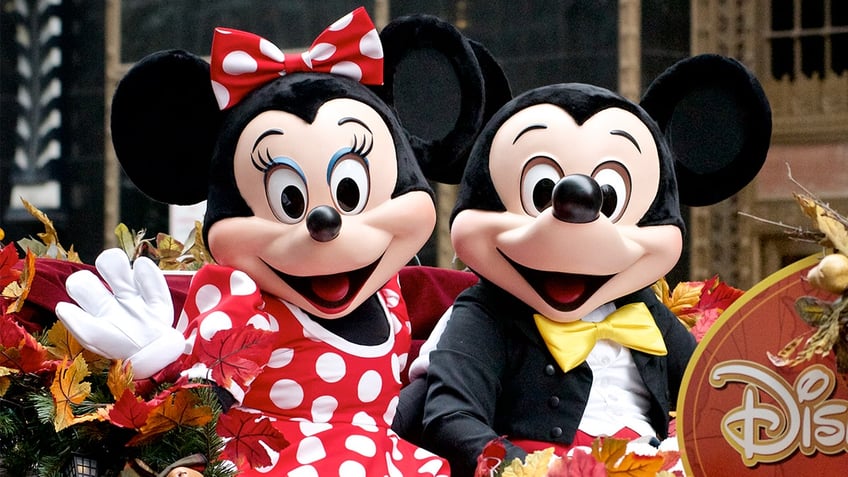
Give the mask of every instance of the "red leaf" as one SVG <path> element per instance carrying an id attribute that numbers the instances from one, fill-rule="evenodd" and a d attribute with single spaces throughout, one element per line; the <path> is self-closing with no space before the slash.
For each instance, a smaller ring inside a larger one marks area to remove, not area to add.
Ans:
<path id="1" fill-rule="evenodd" d="M 20 270 L 13 269 L 13 267 L 19 260 L 18 254 L 14 244 L 11 243 L 0 249 L 0 291 L 10 283 L 18 279 L 21 273 Z"/>
<path id="2" fill-rule="evenodd" d="M 47 350 L 29 333 L 22 327 L 9 315 L 0 315 L 0 366 L 27 372 L 38 372 L 51 368 L 56 362 L 47 360 Z"/>
<path id="3" fill-rule="evenodd" d="M 240 467 L 247 465 L 251 467 L 263 467 L 272 464 L 269 454 L 260 442 L 275 450 L 280 450 L 290 445 L 281 432 L 274 428 L 270 419 L 259 415 L 232 409 L 219 417 L 216 429 L 219 435 L 224 438 L 231 438 L 227 443 L 221 456 L 235 463 Z"/>
<path id="4" fill-rule="evenodd" d="M 737 299 L 745 292 L 741 290 L 730 286 L 723 282 L 719 282 L 718 276 L 714 276 L 713 278 L 705 281 L 700 300 L 694 308 L 703 312 L 711 309 L 715 309 L 721 312 L 725 310 Z"/>
<path id="5" fill-rule="evenodd" d="M 125 389 L 123 393 L 109 413 L 109 419 L 116 426 L 133 429 L 140 429 L 146 422 L 152 410 L 155 406 L 149 404 L 139 398 L 129 389 Z"/>
<path id="6" fill-rule="evenodd" d="M 261 330 L 248 326 L 235 331 L 216 333 L 211 340 L 198 339 L 195 345 L 197 359 L 211 369 L 216 382 L 221 386 L 228 388 L 234 379 L 239 386 L 246 387 L 255 378 L 268 361 L 272 350 L 271 341 L 273 335 L 270 331 Z"/>
<path id="7" fill-rule="evenodd" d="M 599 462 L 590 454 L 577 450 L 570 456 L 564 456 L 559 460 L 554 461 L 551 466 L 548 473 L 548 477 L 607 477 L 607 472 L 603 463 Z"/>

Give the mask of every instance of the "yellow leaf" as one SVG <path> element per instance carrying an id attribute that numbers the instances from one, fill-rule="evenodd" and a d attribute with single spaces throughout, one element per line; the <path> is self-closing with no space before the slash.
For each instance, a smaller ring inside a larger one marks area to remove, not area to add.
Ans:
<path id="1" fill-rule="evenodd" d="M 605 438 L 596 438 L 592 444 L 592 454 L 598 462 L 603 463 L 608 469 L 612 467 L 625 455 L 627 443 L 627 439 Z"/>
<path id="2" fill-rule="evenodd" d="M 122 360 L 114 360 L 111 365 L 107 377 L 107 386 L 115 399 L 119 399 L 124 393 L 125 390 L 134 391 L 135 388 L 133 380 L 133 376 L 130 365 L 124 366 Z"/>
<path id="3" fill-rule="evenodd" d="M 664 276 L 657 281 L 651 287 L 658 299 L 666 306 L 670 306 L 670 291 L 669 286 Z"/>
<path id="4" fill-rule="evenodd" d="M 21 275 L 17 282 L 11 282 L 3 291 L 3 296 L 17 299 L 7 308 L 7 313 L 18 313 L 22 308 L 31 288 L 35 273 L 35 255 L 29 250 L 27 250 Z"/>
<path id="5" fill-rule="evenodd" d="M 4 238 L 5 240 L 5 232 L 1 227 L 0 230 L 0 240 L 1 242 Z"/>
<path id="6" fill-rule="evenodd" d="M 678 316 L 685 314 L 685 310 L 698 304 L 704 284 L 701 282 L 679 282 L 672 292 L 669 309 Z"/>
<path id="7" fill-rule="evenodd" d="M 11 384 L 11 379 L 7 376 L 0 376 L 0 397 L 4 396 L 8 390 Z"/>
<path id="8" fill-rule="evenodd" d="M 67 253 L 67 259 L 69 262 L 78 263 L 83 263 L 77 252 L 74 249 L 73 245 L 71 245 L 70 249 Z"/>
<path id="9" fill-rule="evenodd" d="M 76 357 L 73 361 L 65 360 L 58 367 L 50 390 L 55 402 L 55 408 L 54 427 L 57 432 L 79 422 L 73 413 L 72 404 L 80 404 L 91 392 L 91 384 L 83 381 L 89 374 L 88 367 L 81 355 Z"/>
<path id="10" fill-rule="evenodd" d="M 833 217 L 822 209 L 817 217 L 816 224 L 818 228 L 828 239 L 837 250 L 842 253 L 848 255 L 848 231 L 843 223 Z"/>
<path id="11" fill-rule="evenodd" d="M 821 208 L 814 199 L 804 194 L 793 193 L 793 197 L 799 205 L 803 213 L 811 219 L 815 221 L 820 214 Z"/>
<path id="12" fill-rule="evenodd" d="M 39 238 L 47 245 L 54 244 L 59 245 L 58 235 L 52 222 L 48 217 L 48 216 L 24 199 L 20 198 L 25 208 L 29 213 L 43 224 L 46 232 L 38 234 Z"/>
<path id="13" fill-rule="evenodd" d="M 135 239 L 135 235 L 131 232 L 125 224 L 119 222 L 114 231 L 117 238 L 119 247 L 124 251 L 131 260 L 135 258 L 137 243 Z"/>
<path id="14" fill-rule="evenodd" d="M 501 474 L 501 477 L 545 477 L 547 473 L 550 461 L 553 455 L 554 450 L 552 447 L 544 450 L 534 452 L 526 456 L 524 463 L 519 459 L 514 459 L 511 463 L 506 466 Z"/>
<path id="15" fill-rule="evenodd" d="M 183 251 L 183 244 L 168 235 L 163 233 L 158 233 L 156 240 L 159 259 L 159 268 L 165 270 L 179 270 L 181 267 L 180 258 Z"/>
<path id="16" fill-rule="evenodd" d="M 81 345 L 67 329 L 61 321 L 57 320 L 48 330 L 46 334 L 46 347 L 49 353 L 58 359 L 75 359 L 77 356 L 82 355 L 86 363 L 95 370 L 102 370 L 107 368 L 110 364 L 110 360 L 86 349 Z"/>

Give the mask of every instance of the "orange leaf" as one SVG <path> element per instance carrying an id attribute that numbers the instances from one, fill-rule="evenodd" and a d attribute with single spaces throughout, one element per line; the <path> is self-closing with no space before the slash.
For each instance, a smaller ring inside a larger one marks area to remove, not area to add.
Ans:
<path id="1" fill-rule="evenodd" d="M 608 477 L 655 477 L 657 473 L 661 470 L 665 461 L 663 457 L 659 455 L 649 456 L 644 456 L 632 453 L 628 453 L 613 467 L 607 466 Z"/>
<path id="2" fill-rule="evenodd" d="M 54 427 L 57 432 L 76 423 L 71 404 L 80 404 L 91 392 L 91 384 L 83 381 L 89 374 L 88 368 L 82 356 L 77 356 L 73 361 L 65 360 L 57 367 L 53 383 L 50 388 L 56 406 L 54 421 Z"/>
<path id="3" fill-rule="evenodd" d="M 106 369 L 110 364 L 110 360 L 88 350 L 83 347 L 73 336 L 67 329 L 62 322 L 57 320 L 47 332 L 46 340 L 48 344 L 47 349 L 52 355 L 60 359 L 74 359 L 81 354 L 87 363 L 96 370 Z"/>
<path id="4" fill-rule="evenodd" d="M 28 249 L 25 258 L 22 271 L 18 281 L 9 283 L 3 291 L 3 296 L 16 299 L 7 310 L 8 313 L 16 313 L 21 310 L 31 288 L 35 273 L 35 255 Z"/>
<path id="5" fill-rule="evenodd" d="M 599 437 L 594 440 L 592 444 L 592 455 L 600 462 L 604 463 L 608 469 L 614 466 L 625 454 L 628 441 L 625 439 L 607 438 Z"/>
<path id="6" fill-rule="evenodd" d="M 134 392 L 135 388 L 131 366 L 132 365 L 124 366 L 122 360 L 114 360 L 111 365 L 107 377 L 107 386 L 114 397 L 118 399 L 124 395 L 126 391 Z"/>
<path id="7" fill-rule="evenodd" d="M 127 445 L 131 446 L 147 442 L 153 438 L 179 426 L 201 426 L 207 424 L 212 418 L 212 409 L 208 406 L 198 406 L 199 400 L 191 391 L 183 389 L 168 396 L 152 411 L 145 424 L 140 430 L 140 434 L 131 439 Z"/>

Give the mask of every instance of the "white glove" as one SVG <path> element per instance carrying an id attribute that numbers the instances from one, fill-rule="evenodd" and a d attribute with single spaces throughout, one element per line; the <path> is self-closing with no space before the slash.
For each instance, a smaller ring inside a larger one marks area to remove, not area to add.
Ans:
<path id="1" fill-rule="evenodd" d="M 70 275 L 66 281 L 66 289 L 69 295 L 80 306 L 62 301 L 56 305 L 55 312 L 70 332 L 85 348 L 109 359 L 121 359 L 132 363 L 135 380 L 150 377 L 174 361 L 184 352 L 186 343 L 183 334 L 172 327 L 174 312 L 170 292 L 163 274 L 152 261 L 144 257 L 137 258 L 132 268 L 126 254 L 121 249 L 110 249 L 101 253 L 95 261 L 96 268 L 112 291 L 108 290 L 97 276 L 88 270 L 81 270 Z"/>

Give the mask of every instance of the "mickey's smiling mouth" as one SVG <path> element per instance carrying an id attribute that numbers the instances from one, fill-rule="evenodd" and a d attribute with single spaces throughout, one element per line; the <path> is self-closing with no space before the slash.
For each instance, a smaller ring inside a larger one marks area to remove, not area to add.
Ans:
<path id="1" fill-rule="evenodd" d="M 358 293 L 381 261 L 382 256 L 369 265 L 355 270 L 334 274 L 310 276 L 295 276 L 284 273 L 270 266 L 267 262 L 262 261 L 296 292 L 305 298 L 323 313 L 331 314 L 340 312 L 347 308 L 352 300 Z"/>
<path id="2" fill-rule="evenodd" d="M 601 287 L 614 275 L 599 276 L 535 270 L 519 264 L 508 257 L 502 251 L 498 251 L 515 269 L 547 304 L 558 311 L 565 312 L 573 311 L 581 306 Z"/>

